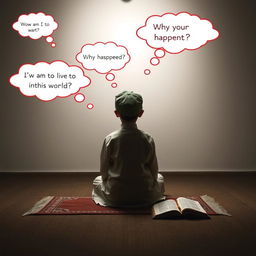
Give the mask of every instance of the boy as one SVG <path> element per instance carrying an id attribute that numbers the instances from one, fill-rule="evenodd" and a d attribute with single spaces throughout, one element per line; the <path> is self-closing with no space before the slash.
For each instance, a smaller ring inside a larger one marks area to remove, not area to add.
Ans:
<path id="1" fill-rule="evenodd" d="M 164 191 L 164 180 L 162 175 L 158 173 L 158 166 L 155 151 L 154 139 L 148 134 L 138 129 L 136 123 L 138 117 L 141 117 L 144 111 L 142 108 L 143 99 L 139 94 L 132 92 L 125 91 L 115 96 L 115 104 L 116 110 L 114 111 L 117 117 L 121 119 L 122 124 L 120 130 L 111 133 L 105 138 L 101 152 L 100 165 L 101 176 L 96 177 L 93 183 L 93 188 L 92 195 L 94 202 L 103 206 L 122 207 L 145 206 L 150 205 L 157 201 L 165 199 L 163 195 Z"/>

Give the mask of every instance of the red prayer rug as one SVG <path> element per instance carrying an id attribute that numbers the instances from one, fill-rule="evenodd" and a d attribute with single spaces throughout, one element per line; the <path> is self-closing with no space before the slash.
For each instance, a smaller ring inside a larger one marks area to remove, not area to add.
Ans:
<path id="1" fill-rule="evenodd" d="M 43 198 L 34 205 L 30 210 L 23 214 L 23 216 L 30 215 L 69 215 L 88 214 L 93 215 L 97 214 L 106 215 L 136 214 L 143 214 L 147 215 L 151 214 L 152 207 L 128 208 L 120 208 L 106 207 L 98 205 L 93 201 L 91 197 L 74 197 L 52 196 L 48 196 Z M 213 198 L 206 195 L 198 196 L 186 197 L 192 199 L 197 200 L 205 210 L 208 215 L 229 215 L 225 209 L 216 202 Z M 167 196 L 166 199 L 176 199 L 176 197 Z"/>

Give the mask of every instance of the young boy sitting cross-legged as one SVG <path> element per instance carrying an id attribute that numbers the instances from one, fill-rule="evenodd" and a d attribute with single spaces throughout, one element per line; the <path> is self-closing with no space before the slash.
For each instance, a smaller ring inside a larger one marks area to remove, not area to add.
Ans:
<path id="1" fill-rule="evenodd" d="M 115 115 L 122 120 L 121 129 L 113 132 L 106 137 L 102 147 L 100 161 L 100 168 L 101 176 L 96 177 L 93 183 L 93 187 L 92 196 L 95 203 L 105 206 L 120 207 L 133 207 L 150 205 L 160 200 L 164 200 L 164 180 L 162 175 L 158 173 L 158 166 L 156 157 L 154 140 L 150 135 L 143 131 L 138 129 L 136 123 L 137 119 L 142 116 L 143 112 L 142 106 L 143 100 L 140 94 L 132 92 L 124 91 L 116 96 L 115 101 Z"/>

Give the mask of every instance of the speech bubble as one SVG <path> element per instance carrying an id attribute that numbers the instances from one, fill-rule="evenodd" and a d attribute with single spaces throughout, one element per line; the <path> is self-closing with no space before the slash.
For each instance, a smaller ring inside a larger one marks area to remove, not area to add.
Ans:
<path id="1" fill-rule="evenodd" d="M 25 64 L 20 67 L 18 73 L 11 76 L 9 80 L 10 84 L 15 87 L 19 88 L 20 92 L 25 96 L 32 97 L 34 96 L 43 101 L 49 101 L 53 100 L 58 97 L 63 98 L 68 97 L 78 92 L 82 88 L 89 86 L 91 81 L 90 78 L 84 75 L 84 71 L 78 66 L 68 65 L 66 62 L 59 60 L 50 63 L 46 62 L 38 62 L 35 64 Z"/>
<path id="2" fill-rule="evenodd" d="M 38 12 L 40 13 L 35 13 L 23 14 L 19 16 L 18 21 L 14 22 L 12 26 L 14 30 L 18 31 L 19 34 L 23 37 L 29 37 L 32 39 L 37 40 L 41 38 L 42 37 L 46 37 L 46 42 L 50 44 L 53 47 L 57 46 L 52 37 L 53 31 L 57 29 L 58 28 L 58 24 L 51 15 L 47 15 L 42 12 Z"/>
<path id="3" fill-rule="evenodd" d="M 157 49 L 162 49 L 167 52 L 173 54 L 180 53 L 185 50 L 195 50 L 200 48 L 205 45 L 210 41 L 215 40 L 219 37 L 219 32 L 214 28 L 212 23 L 207 19 L 203 19 L 196 15 L 185 12 L 181 12 L 177 14 L 171 13 L 166 13 L 162 15 L 153 15 L 147 18 L 145 25 L 137 29 L 136 33 L 139 38 L 146 41 L 147 45 L 152 48 Z"/>
<path id="4" fill-rule="evenodd" d="M 115 75 L 110 71 L 117 71 L 123 69 L 130 60 L 131 58 L 126 47 L 121 45 L 117 45 L 116 43 L 112 42 L 98 42 L 94 44 L 87 44 L 83 45 L 80 51 L 76 56 L 76 60 L 81 63 L 84 68 L 88 70 L 94 70 L 101 74 L 106 74 L 105 78 L 109 81 L 113 81 L 115 79 Z"/>

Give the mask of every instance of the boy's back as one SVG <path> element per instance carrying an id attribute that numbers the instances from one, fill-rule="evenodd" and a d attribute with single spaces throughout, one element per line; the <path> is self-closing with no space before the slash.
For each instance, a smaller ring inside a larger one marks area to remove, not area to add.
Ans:
<path id="1" fill-rule="evenodd" d="M 142 204 L 150 204 L 163 198 L 163 177 L 158 174 L 158 168 L 154 142 L 153 138 L 148 134 L 138 129 L 137 128 L 136 122 L 129 122 L 122 120 L 121 129 L 110 134 L 105 138 L 101 152 L 101 163 L 100 167 L 101 175 L 95 179 L 94 184 L 93 197 L 96 203 L 103 205 L 118 206 L 126 206 Z"/>

